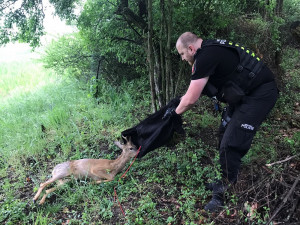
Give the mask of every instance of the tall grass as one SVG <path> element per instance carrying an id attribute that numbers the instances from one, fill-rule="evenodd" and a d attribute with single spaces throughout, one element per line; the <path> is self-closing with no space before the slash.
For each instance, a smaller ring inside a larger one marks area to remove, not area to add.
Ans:
<path id="1" fill-rule="evenodd" d="M 126 113 L 129 121 L 132 119 L 128 112 L 133 106 L 132 100 L 128 94 L 124 93 L 121 98 L 117 94 L 117 90 L 108 86 L 102 90 L 102 98 L 99 105 L 96 104 L 94 99 L 90 97 L 88 91 L 81 87 L 79 82 L 70 78 L 64 79 L 58 76 L 54 73 L 43 69 L 40 64 L 32 62 L 27 63 L 7 63 L 1 66 L 0 77 L 1 82 L 0 119 L 0 148 L 1 155 L 13 164 L 20 162 L 19 158 L 25 155 L 28 157 L 37 154 L 44 154 L 45 148 L 50 153 L 49 158 L 53 153 L 58 151 L 65 155 L 63 158 L 68 157 L 71 149 L 77 148 L 76 143 L 82 143 L 82 139 L 99 138 L 102 128 L 108 123 L 117 123 L 118 119 L 126 120 Z M 113 139 L 120 133 L 116 130 Z M 110 105 L 106 104 L 109 102 L 113 103 Z"/>
<path id="2" fill-rule="evenodd" d="M 32 149 L 36 140 L 39 130 L 38 124 L 41 119 L 47 110 L 47 102 L 49 99 L 45 90 L 46 89 L 51 86 L 56 86 L 57 81 L 55 75 L 51 73 L 47 73 L 42 71 L 39 65 L 35 64 L 9 63 L 1 67 L 1 72 L 0 77 L 2 81 L 1 90 L 1 107 L 0 111 L 1 115 L 0 144 L 2 154 L 10 154 L 21 151 L 25 149 Z"/>

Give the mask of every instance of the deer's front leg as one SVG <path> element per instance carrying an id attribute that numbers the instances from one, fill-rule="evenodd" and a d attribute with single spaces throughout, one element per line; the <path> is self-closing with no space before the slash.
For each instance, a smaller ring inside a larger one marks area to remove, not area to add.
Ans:
<path id="1" fill-rule="evenodd" d="M 114 180 L 114 176 L 113 178 L 104 180 L 103 179 L 95 181 L 97 185 L 98 184 L 104 182 L 108 182 Z"/>
<path id="2" fill-rule="evenodd" d="M 109 174 L 106 170 L 104 173 L 101 169 L 101 171 L 97 171 L 97 173 L 94 173 L 94 175 L 96 178 L 94 179 L 97 184 L 104 182 L 112 181 L 114 179 L 115 175 L 116 174 L 110 173 Z"/>

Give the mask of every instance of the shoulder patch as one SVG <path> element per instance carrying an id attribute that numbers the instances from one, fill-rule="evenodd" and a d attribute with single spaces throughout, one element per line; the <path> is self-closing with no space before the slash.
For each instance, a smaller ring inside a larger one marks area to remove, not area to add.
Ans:
<path id="1" fill-rule="evenodd" d="M 196 60 L 195 60 L 192 67 L 192 75 L 194 75 L 196 71 Z"/>

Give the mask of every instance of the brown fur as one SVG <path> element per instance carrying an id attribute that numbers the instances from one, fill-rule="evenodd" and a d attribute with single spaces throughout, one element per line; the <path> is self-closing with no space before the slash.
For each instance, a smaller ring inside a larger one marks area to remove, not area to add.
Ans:
<path id="1" fill-rule="evenodd" d="M 92 179 L 96 183 L 98 184 L 102 182 L 112 181 L 117 173 L 119 173 L 125 166 L 127 162 L 137 154 L 137 150 L 130 140 L 124 145 L 123 145 L 118 142 L 114 142 L 118 147 L 122 149 L 122 154 L 118 158 L 114 160 L 102 159 L 83 159 L 71 161 L 64 162 L 59 164 L 55 166 L 52 172 L 52 178 L 51 178 L 45 182 L 40 184 L 40 187 L 37 192 L 32 201 L 36 201 L 45 187 L 53 182 L 58 181 L 58 185 L 50 189 L 46 190 L 46 192 L 38 204 L 43 204 L 48 194 L 54 191 L 60 186 L 64 184 L 70 180 L 64 178 L 72 176 L 77 179 L 88 178 Z"/>

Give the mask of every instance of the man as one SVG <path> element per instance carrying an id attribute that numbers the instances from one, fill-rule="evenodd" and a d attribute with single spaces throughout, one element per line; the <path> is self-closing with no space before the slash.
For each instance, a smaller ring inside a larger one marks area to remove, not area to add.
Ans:
<path id="1" fill-rule="evenodd" d="M 216 41 L 203 40 L 191 32 L 185 32 L 177 40 L 176 47 L 182 59 L 188 62 L 192 67 L 192 74 L 190 84 L 186 93 L 181 99 L 180 103 L 176 109 L 172 111 L 168 110 L 169 116 L 183 113 L 191 108 L 203 93 L 208 95 L 228 104 L 227 110 L 222 117 L 222 123 L 219 130 L 220 134 L 219 150 L 221 167 L 223 178 L 214 182 L 207 187 L 213 191 L 212 200 L 206 205 L 204 209 L 211 212 L 219 210 L 224 204 L 224 193 L 228 185 L 236 183 L 242 157 L 248 152 L 254 136 L 258 128 L 274 106 L 278 96 L 278 90 L 272 73 L 260 60 L 255 54 L 241 46 L 225 40 L 214 40 Z"/>

